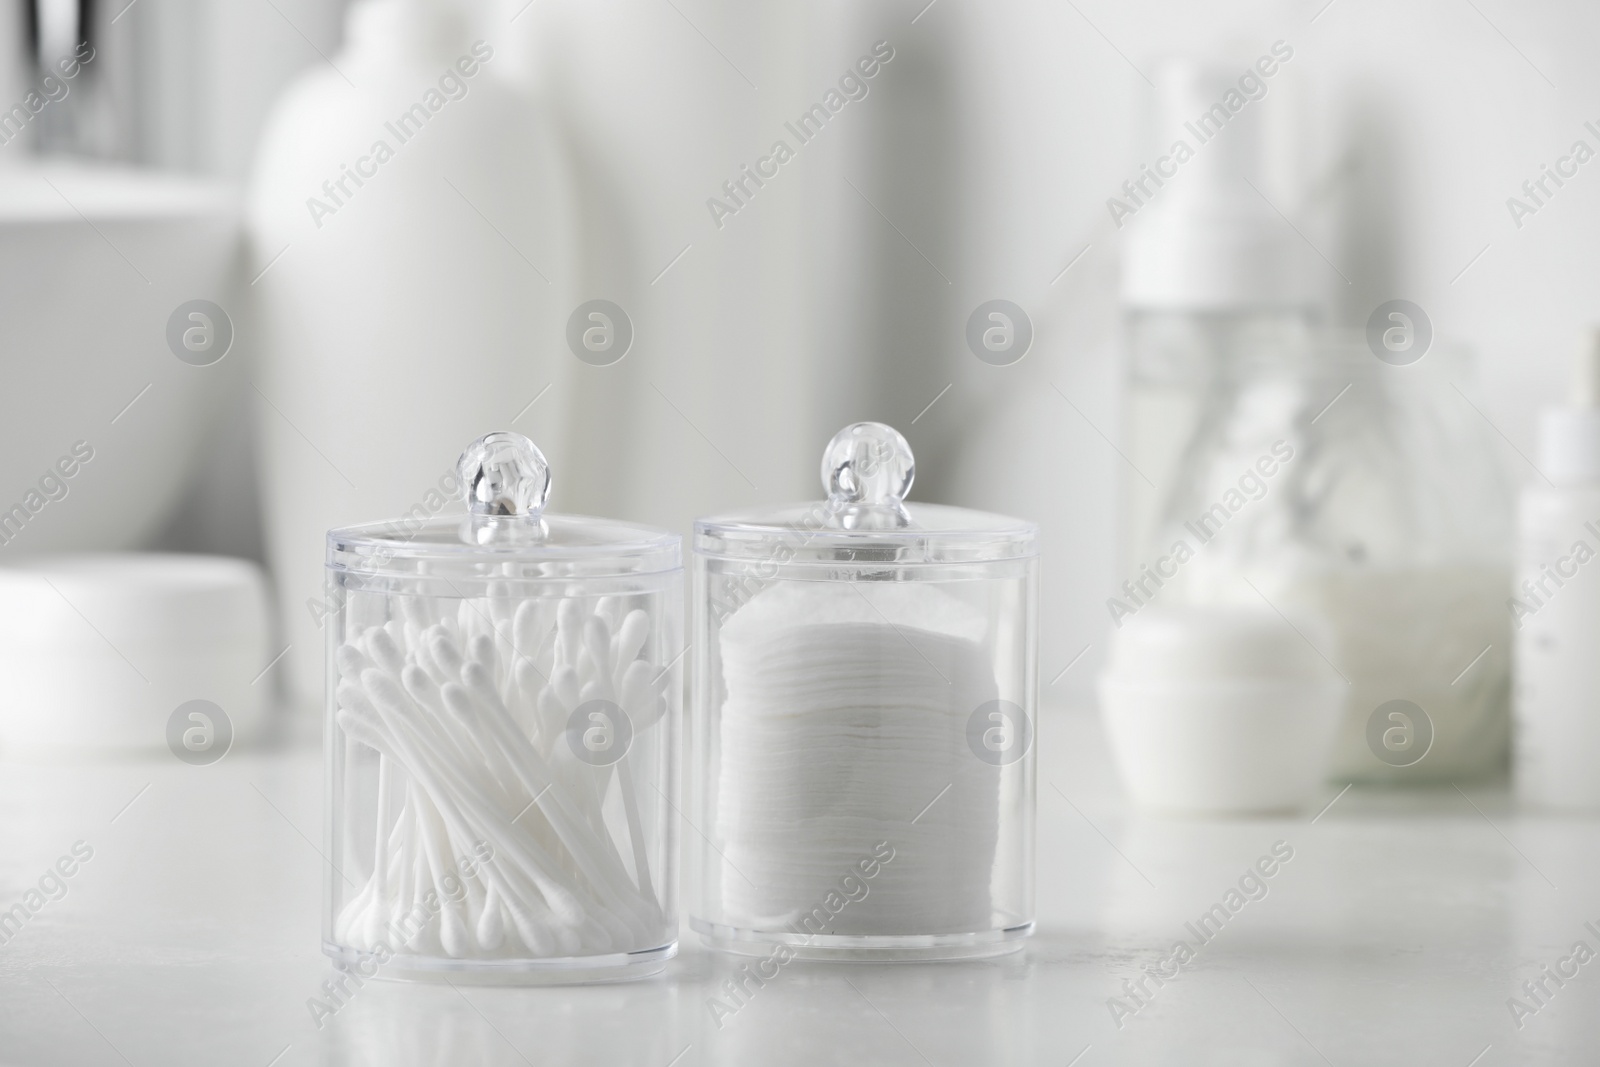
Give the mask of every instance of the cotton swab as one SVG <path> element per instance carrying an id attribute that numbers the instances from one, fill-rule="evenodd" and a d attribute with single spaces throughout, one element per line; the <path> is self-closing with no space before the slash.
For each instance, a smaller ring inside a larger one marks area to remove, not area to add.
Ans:
<path id="1" fill-rule="evenodd" d="M 651 947 L 669 938 L 649 870 L 644 829 L 628 759 L 600 769 L 578 761 L 564 741 L 567 717 L 587 698 L 619 702 L 633 722 L 635 736 L 657 723 L 664 706 L 654 683 L 659 670 L 641 657 L 649 641 L 649 614 L 604 597 L 587 611 L 569 583 L 561 596 L 527 596 L 513 606 L 510 581 L 489 582 L 487 603 L 402 597 L 393 618 L 369 611 L 370 621 L 337 650 L 339 726 L 352 742 L 377 750 L 379 795 L 372 875 L 336 918 L 335 937 L 372 946 L 430 897 L 440 905 L 407 947 L 412 951 L 440 950 L 452 958 L 525 954 L 544 957 Z M 612 772 L 618 777 L 632 867 L 631 877 L 601 810 Z M 494 856 L 465 876 L 453 862 L 485 842 Z"/>

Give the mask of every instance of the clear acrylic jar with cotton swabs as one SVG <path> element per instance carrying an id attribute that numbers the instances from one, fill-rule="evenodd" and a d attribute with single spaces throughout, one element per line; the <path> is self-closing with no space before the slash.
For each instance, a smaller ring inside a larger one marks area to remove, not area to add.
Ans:
<path id="1" fill-rule="evenodd" d="M 341 965 L 395 977 L 518 983 L 617 980 L 655 974 L 676 951 L 674 748 L 680 693 L 682 567 L 680 538 L 663 531 L 610 520 L 542 514 L 551 481 L 543 455 L 521 435 L 497 432 L 475 442 L 460 458 L 468 515 L 387 522 L 334 530 L 328 534 L 328 588 L 340 608 L 330 620 L 326 740 L 329 862 L 323 947 Z"/>
<path id="2" fill-rule="evenodd" d="M 695 594 L 691 820 L 705 839 L 692 838 L 690 925 L 716 948 L 768 957 L 757 970 L 764 975 L 791 958 L 943 959 L 989 955 L 1015 949 L 1032 930 L 1037 568 L 1036 528 L 1033 523 L 955 507 L 901 502 L 915 473 L 909 445 L 888 425 L 860 422 L 836 434 L 822 460 L 825 501 L 699 520 L 694 539 Z"/>

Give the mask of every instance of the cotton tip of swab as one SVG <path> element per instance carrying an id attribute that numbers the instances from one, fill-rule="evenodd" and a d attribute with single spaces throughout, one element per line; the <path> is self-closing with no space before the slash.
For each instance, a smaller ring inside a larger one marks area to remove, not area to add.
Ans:
<path id="1" fill-rule="evenodd" d="M 644 610 L 636 609 L 628 613 L 618 628 L 613 643 L 613 669 L 624 668 L 635 660 L 642 650 L 650 632 L 650 617 Z"/>
<path id="2" fill-rule="evenodd" d="M 440 688 L 440 697 L 446 709 L 457 718 L 469 724 L 476 719 L 477 713 L 470 695 L 460 683 L 448 682 Z"/>
<path id="3" fill-rule="evenodd" d="M 427 705 L 435 705 L 439 696 L 439 687 L 422 667 L 414 663 L 407 665 L 401 673 L 401 681 L 406 691 L 415 699 Z"/>
<path id="4" fill-rule="evenodd" d="M 465 920 L 454 905 L 447 905 L 440 914 L 440 942 L 446 953 L 453 958 L 461 958 L 471 953 L 471 942 Z"/>
<path id="5" fill-rule="evenodd" d="M 547 932 L 545 927 L 530 913 L 526 905 L 513 895 L 503 898 L 504 911 L 509 915 L 513 927 L 519 940 L 536 956 L 542 957 L 552 955 L 555 945 L 553 937 Z"/>
<path id="6" fill-rule="evenodd" d="M 435 661 L 430 649 L 431 633 L 431 628 L 420 633 L 413 647 L 413 659 L 423 669 L 436 685 L 441 685 L 450 678 Z"/>
<path id="7" fill-rule="evenodd" d="M 392 675 L 398 676 L 404 665 L 405 656 L 393 634 L 383 628 L 370 633 L 366 642 L 368 653 L 378 667 Z"/>
<path id="8" fill-rule="evenodd" d="M 341 645 L 335 650 L 334 659 L 340 676 L 346 678 L 358 677 L 361 671 L 371 666 L 371 662 L 354 644 L 346 643 Z"/>
<path id="9" fill-rule="evenodd" d="M 539 614 L 539 605 L 533 600 L 524 600 L 518 606 L 513 619 L 512 630 L 513 645 L 524 655 L 531 655 L 536 652 L 541 628 Z"/>
<path id="10" fill-rule="evenodd" d="M 490 669 L 480 661 L 472 660 L 464 664 L 461 673 L 462 681 L 471 692 L 486 698 L 493 697 L 498 701 L 498 694 L 495 689 L 493 675 Z"/>
<path id="11" fill-rule="evenodd" d="M 472 639 L 469 645 L 469 658 L 473 661 L 483 665 L 493 671 L 496 661 L 495 639 L 487 634 L 480 634 Z"/>
<path id="12" fill-rule="evenodd" d="M 552 628 L 540 642 L 535 656 L 535 660 L 542 674 L 547 676 L 556 664 L 556 655 L 558 644 L 558 632 Z"/>
<path id="13" fill-rule="evenodd" d="M 444 673 L 451 676 L 458 676 L 464 661 L 462 655 L 453 639 L 445 632 L 435 629 L 428 645 L 435 662 Z"/>
<path id="14" fill-rule="evenodd" d="M 605 620 L 597 616 L 592 616 L 585 623 L 583 631 L 584 647 L 589 654 L 597 669 L 603 673 L 608 673 L 611 669 L 611 636 L 609 628 Z"/>
<path id="15" fill-rule="evenodd" d="M 476 925 L 476 938 L 481 948 L 487 951 L 495 951 L 503 944 L 505 936 L 504 919 L 497 892 L 492 886 L 488 891 L 483 909 Z"/>
<path id="16" fill-rule="evenodd" d="M 336 700 L 340 707 L 360 715 L 375 717 L 375 710 L 365 691 L 357 680 L 345 679 L 339 682 L 336 688 Z"/>
<path id="17" fill-rule="evenodd" d="M 550 686 L 569 712 L 580 704 L 580 682 L 576 671 L 572 665 L 563 665 L 554 669 L 550 675 Z"/>
<path id="18" fill-rule="evenodd" d="M 384 715 L 402 719 L 411 716 L 412 703 L 395 679 L 385 672 L 374 668 L 363 672 L 361 676 L 362 685 L 375 707 Z"/>

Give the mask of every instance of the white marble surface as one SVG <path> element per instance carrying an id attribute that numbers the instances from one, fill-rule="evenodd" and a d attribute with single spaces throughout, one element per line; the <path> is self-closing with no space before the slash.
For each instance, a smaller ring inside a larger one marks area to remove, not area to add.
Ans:
<path id="1" fill-rule="evenodd" d="M 499 990 L 369 982 L 319 1031 L 306 1005 L 330 971 L 318 948 L 322 777 L 317 753 L 233 754 L 210 768 L 188 767 L 173 759 L 82 767 L 0 763 L 0 911 L 11 906 L 81 839 L 94 854 L 0 951 L 0 1064 L 279 1064 L 592 1064 L 691 1067 L 703 1064 L 947 1064 L 1490 1065 L 1600 1062 L 1600 960 L 1583 967 L 1517 1028 L 1506 1001 L 1580 940 L 1600 951 L 1600 886 L 1600 822 L 1515 814 L 1501 786 L 1397 793 L 1351 790 L 1316 820 L 1164 821 L 1136 815 L 1121 800 L 1091 715 L 1054 711 L 1040 724 L 1039 933 L 1022 953 L 987 962 L 910 965 L 791 965 L 719 1029 L 706 1002 L 731 965 L 686 939 L 663 977 L 629 985 Z M 1278 840 L 1294 849 L 1260 900 L 1246 904 L 1183 971 L 1118 1028 L 1107 1003 L 1144 963 L 1153 963 Z"/>

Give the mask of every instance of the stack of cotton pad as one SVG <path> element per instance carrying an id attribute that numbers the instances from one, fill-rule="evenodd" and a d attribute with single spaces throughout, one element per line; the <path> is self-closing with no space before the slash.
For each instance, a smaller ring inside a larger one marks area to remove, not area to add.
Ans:
<path id="1" fill-rule="evenodd" d="M 782 582 L 754 596 L 720 630 L 722 701 L 715 838 L 727 859 L 720 889 L 725 912 L 741 925 L 759 929 L 787 929 L 814 910 L 879 842 L 888 842 L 895 856 L 871 882 L 869 895 L 833 916 L 826 934 L 960 933 L 992 926 L 990 890 L 999 816 L 997 779 L 967 746 L 967 725 L 974 710 L 997 695 L 993 669 L 981 639 L 984 621 L 952 595 L 923 584 Z"/>

